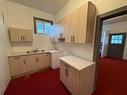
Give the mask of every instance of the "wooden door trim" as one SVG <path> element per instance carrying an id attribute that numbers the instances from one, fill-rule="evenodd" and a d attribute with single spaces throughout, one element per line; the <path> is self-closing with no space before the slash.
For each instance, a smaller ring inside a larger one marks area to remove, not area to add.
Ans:
<path id="1" fill-rule="evenodd" d="M 104 20 L 116 17 L 121 16 L 127 14 L 127 6 L 124 6 L 119 8 L 108 12 L 97 16 L 96 21 L 97 21 L 96 24 L 95 38 L 94 41 L 94 50 L 93 59 L 96 63 L 96 70 L 95 85 L 95 90 L 96 88 L 96 83 L 98 71 L 99 63 L 99 55 L 101 42 L 101 38 L 102 30 L 103 22 Z"/>

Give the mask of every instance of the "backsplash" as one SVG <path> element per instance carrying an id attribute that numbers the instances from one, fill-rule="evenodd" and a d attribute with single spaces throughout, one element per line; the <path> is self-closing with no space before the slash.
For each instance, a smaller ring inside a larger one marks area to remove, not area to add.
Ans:
<path id="1" fill-rule="evenodd" d="M 93 48 L 92 44 L 76 44 L 62 43 L 55 43 L 54 47 L 55 45 L 55 49 L 59 49 L 62 53 L 63 51 L 63 56 L 69 55 L 73 55 L 89 60 L 93 60 Z"/>
<path id="2" fill-rule="evenodd" d="M 42 50 L 44 49 L 45 50 L 49 49 L 53 49 L 53 45 L 52 45 L 50 37 L 46 36 L 47 35 L 38 34 L 34 34 L 33 41 L 32 43 L 13 43 L 11 44 L 12 50 L 12 52 L 25 52 L 31 50 L 39 48 L 37 49 Z"/>

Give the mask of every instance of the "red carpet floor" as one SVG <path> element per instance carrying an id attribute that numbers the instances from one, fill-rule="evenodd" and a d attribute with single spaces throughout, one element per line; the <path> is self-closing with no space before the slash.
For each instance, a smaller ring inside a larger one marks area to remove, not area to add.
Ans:
<path id="1" fill-rule="evenodd" d="M 54 70 L 51 69 L 44 71 L 33 74 L 27 78 L 23 77 L 19 78 L 16 79 L 11 81 L 5 93 L 5 95 L 70 95 L 68 91 L 64 88 L 63 84 L 60 82 L 59 77 L 59 70 Z"/>
<path id="2" fill-rule="evenodd" d="M 107 58 L 103 58 L 101 59 L 100 60 L 100 64 L 98 77 L 97 82 L 97 87 L 96 92 L 92 95 L 127 95 L 127 61 L 117 60 L 119 59 Z"/>
<path id="3" fill-rule="evenodd" d="M 44 71 L 33 74 L 27 78 L 23 77 L 19 78 L 16 79 L 11 81 L 5 93 L 5 95 L 70 95 L 68 91 L 64 88 L 63 84 L 60 82 L 59 77 L 59 70 L 54 70 L 51 69 Z M 92 95 L 127 95 L 127 61 L 122 61 L 117 59 L 107 58 L 101 58 L 100 60 L 100 64 L 98 76 L 97 81 L 97 88 L 94 94 Z"/>

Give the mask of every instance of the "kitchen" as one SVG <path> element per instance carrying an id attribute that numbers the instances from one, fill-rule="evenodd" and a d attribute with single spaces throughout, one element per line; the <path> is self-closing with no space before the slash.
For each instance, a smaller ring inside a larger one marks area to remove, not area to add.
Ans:
<path id="1" fill-rule="evenodd" d="M 104 9 L 100 7 L 102 5 L 95 0 L 88 1 L 86 0 L 78 0 L 72 1 L 74 0 L 57 1 L 56 5 L 60 8 L 56 8 L 52 5 L 56 3 L 49 1 L 41 0 L 37 2 L 35 1 L 29 1 L 13 0 L 0 0 L 0 10 L 1 11 L 0 15 L 1 31 L 6 31 L 1 33 L 0 39 L 1 43 L 1 59 L 3 63 L 0 67 L 2 68 L 0 71 L 4 73 L 0 76 L 1 81 L 0 88 L 0 95 L 3 95 L 11 79 L 14 80 L 20 78 L 24 76 L 29 79 L 30 76 L 39 72 L 42 72 L 48 69 L 57 70 L 60 68 L 60 79 L 62 83 L 72 95 L 90 95 L 94 92 L 95 68 L 95 62 L 93 62 L 94 41 L 95 27 L 96 13 L 98 12 L 97 7 L 100 13 L 106 12 L 106 10 L 110 11 L 112 9 Z M 44 6 L 44 8 L 38 7 L 40 6 Z M 75 6 L 74 9 L 71 4 Z M 44 5 L 41 5 L 43 1 Z M 2 65 L 6 63 L 6 66 Z"/>

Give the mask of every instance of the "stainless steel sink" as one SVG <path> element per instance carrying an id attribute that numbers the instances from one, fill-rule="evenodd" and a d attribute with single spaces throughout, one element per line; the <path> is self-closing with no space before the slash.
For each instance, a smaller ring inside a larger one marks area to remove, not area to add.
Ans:
<path id="1" fill-rule="evenodd" d="M 26 53 L 28 54 L 33 53 L 44 52 L 46 51 L 44 50 L 35 49 L 31 51 L 27 51 Z"/>

